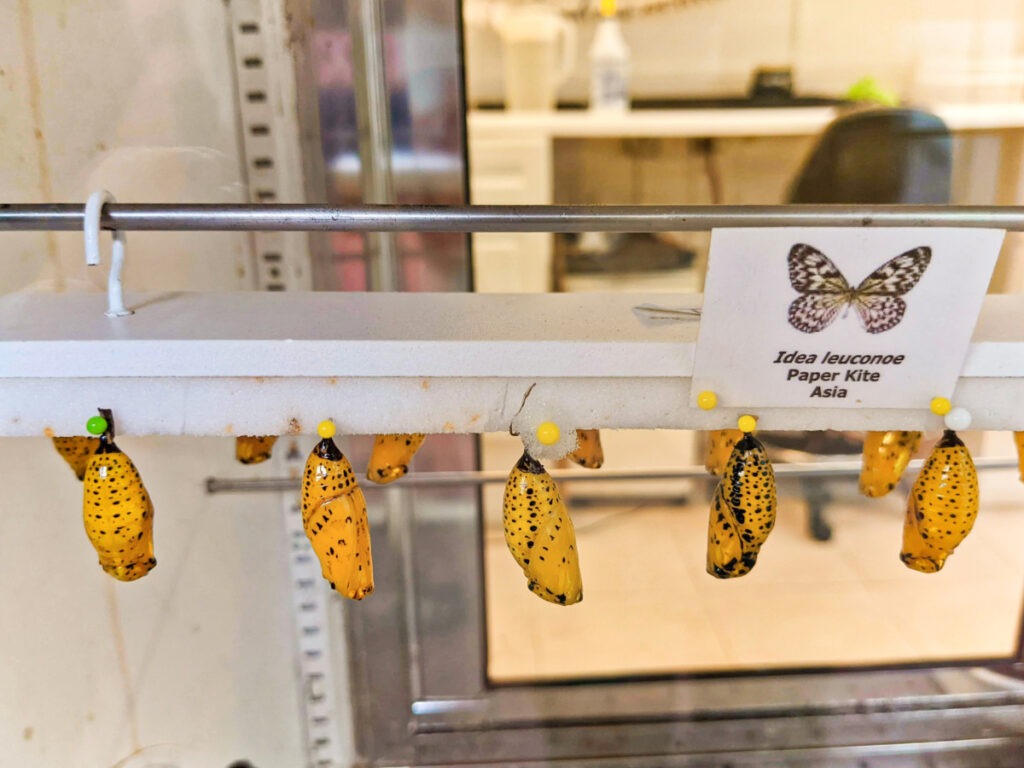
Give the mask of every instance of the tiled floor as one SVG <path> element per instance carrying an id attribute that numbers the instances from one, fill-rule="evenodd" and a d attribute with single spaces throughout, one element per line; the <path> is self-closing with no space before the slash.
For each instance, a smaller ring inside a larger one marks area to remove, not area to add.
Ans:
<path id="1" fill-rule="evenodd" d="M 982 510 L 974 530 L 939 574 L 925 575 L 908 570 L 899 562 L 904 496 L 899 488 L 886 498 L 873 501 L 856 496 L 854 479 L 829 481 L 838 498 L 827 510 L 836 535 L 827 543 L 814 541 L 805 533 L 806 511 L 796 483 L 781 486 L 778 523 L 751 575 L 723 582 L 704 573 L 707 507 L 701 497 L 688 506 L 587 507 L 573 510 L 585 587 L 585 601 L 567 608 L 545 603 L 528 592 L 521 572 L 505 548 L 498 511 L 492 506 L 487 511 L 486 564 L 490 676 L 501 681 L 782 667 L 849 665 L 1008 656 L 1016 646 L 1024 589 L 1024 489 L 1015 472 L 993 471 L 981 475 Z"/>

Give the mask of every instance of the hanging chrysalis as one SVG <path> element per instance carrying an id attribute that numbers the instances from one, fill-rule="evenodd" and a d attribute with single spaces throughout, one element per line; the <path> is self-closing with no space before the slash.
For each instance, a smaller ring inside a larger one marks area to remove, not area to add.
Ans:
<path id="1" fill-rule="evenodd" d="M 387 484 L 404 476 L 413 457 L 425 440 L 425 434 L 389 434 L 376 436 L 369 461 L 366 475 L 369 480 L 379 484 Z"/>
<path id="2" fill-rule="evenodd" d="M 103 418 L 89 419 L 89 431 L 101 431 L 98 448 L 87 464 L 83 482 L 83 521 L 86 532 L 99 557 L 99 562 L 104 571 L 120 581 L 133 581 L 147 575 L 156 565 L 153 546 L 153 504 L 132 461 L 114 444 L 114 423 L 110 410 L 100 409 Z"/>
<path id="3" fill-rule="evenodd" d="M 360 600 L 371 593 L 374 587 L 370 536 L 365 499 L 350 464 L 332 439 L 335 429 L 333 423 L 326 421 L 319 425 L 318 432 L 322 439 L 311 452 L 304 469 L 301 505 L 304 528 L 321 566 L 323 576 L 335 590 L 352 599 Z"/>
<path id="4" fill-rule="evenodd" d="M 890 492 L 899 481 L 913 455 L 917 451 L 921 437 L 921 431 L 868 431 L 865 436 L 863 451 L 863 460 L 859 483 L 860 492 L 866 496 L 875 498 L 883 496 Z"/>
<path id="5" fill-rule="evenodd" d="M 976 469 L 967 448 L 953 431 L 947 429 L 932 451 L 914 484 L 908 502 L 904 526 L 903 543 L 900 558 L 907 567 L 925 573 L 933 573 L 942 569 L 946 559 L 971 531 L 977 515 L 979 504 L 978 482 Z"/>
<path id="6" fill-rule="evenodd" d="M 577 448 L 568 454 L 568 458 L 577 464 L 586 468 L 597 469 L 603 465 L 604 457 L 600 437 L 600 431 L 596 429 L 578 429 L 577 434 Z"/>
<path id="7" fill-rule="evenodd" d="M 1019 475 L 1021 482 L 1024 482 L 1024 432 L 1017 431 L 1019 432 L 1014 432 L 1014 439 L 1018 456 L 1018 461 Z"/>
<path id="8" fill-rule="evenodd" d="M 712 474 L 720 477 L 735 446 L 744 435 L 739 429 L 711 430 L 707 436 L 707 447 L 705 461 L 705 468 Z"/>
<path id="9" fill-rule="evenodd" d="M 99 438 L 83 436 L 71 436 L 69 437 L 56 437 L 52 438 L 56 450 L 72 469 L 79 480 L 83 480 L 88 463 L 100 444 Z"/>
<path id="10" fill-rule="evenodd" d="M 573 524 L 553 480 L 541 464 L 525 451 L 521 458 L 510 473 L 505 489 L 503 507 L 503 522 L 506 544 L 527 578 L 530 591 L 549 602 L 569 606 L 582 600 L 582 583 Z"/>
<path id="11" fill-rule="evenodd" d="M 245 465 L 261 463 L 271 458 L 273 447 L 277 440 L 278 436 L 237 436 L 235 443 L 235 453 L 237 461 Z"/>
<path id="12" fill-rule="evenodd" d="M 718 578 L 732 578 L 747 574 L 754 567 L 759 551 L 775 524 L 777 502 L 774 473 L 763 445 L 751 433 L 745 433 L 735 445 L 725 466 L 723 475 L 716 489 L 710 512 L 708 535 L 707 572 Z"/>

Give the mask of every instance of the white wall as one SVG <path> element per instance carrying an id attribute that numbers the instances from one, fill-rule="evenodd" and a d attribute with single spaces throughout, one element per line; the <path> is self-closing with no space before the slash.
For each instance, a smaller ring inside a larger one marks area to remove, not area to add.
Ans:
<path id="1" fill-rule="evenodd" d="M 976 62 L 1021 54 L 1023 39 L 1024 4 L 1019 0 L 857 0 L 696 0 L 691 4 L 669 11 L 630 19 L 623 26 L 632 54 L 634 95 L 643 96 L 741 95 L 746 91 L 753 69 L 766 66 L 792 66 L 799 93 L 837 95 L 863 76 L 872 76 L 907 98 L 922 88 L 916 83 L 918 68 L 932 64 L 935 57 L 948 66 L 960 58 Z M 469 94 L 471 102 L 501 99 L 501 48 L 497 34 L 468 25 Z M 559 92 L 562 99 L 585 100 L 587 92 L 587 53 L 593 34 L 593 22 L 580 25 L 576 71 Z M 479 8 L 494 4 L 497 0 L 467 0 L 467 4 Z"/>
<path id="2" fill-rule="evenodd" d="M 119 440 L 137 465 L 154 501 L 158 568 L 137 583 L 118 584 L 101 572 L 81 524 L 81 486 L 44 438 L 0 441 L 4 493 L 0 508 L 0 719 L 0 766 L 222 766 L 244 757 L 257 766 L 298 765 L 305 763 L 285 530 L 280 502 L 275 495 L 207 497 L 201 485 L 206 475 L 270 474 L 271 468 L 242 468 L 233 461 L 233 440 Z M 0 0 L 0 203 L 75 202 L 102 186 L 128 202 L 245 202 L 235 113 L 226 3 L 203 0 Z M 236 233 L 130 233 L 125 284 L 132 290 L 233 290 L 254 286 L 250 236 Z M 105 283 L 106 267 L 85 273 L 80 234 L 0 233 L 0 293 L 31 288 L 94 290 Z"/>
<path id="3" fill-rule="evenodd" d="M 0 201 L 26 203 L 83 201 L 94 190 L 105 187 L 121 200 L 136 202 L 243 202 L 247 198 L 238 145 L 225 5 L 221 3 L 163 0 L 1 0 L 0 39 Z M 126 283 L 129 289 L 236 289 L 252 287 L 252 259 L 247 235 L 236 233 L 135 233 L 129 238 Z M 85 271 L 79 234 L 6 233 L 0 239 L 5 267 L 0 273 L 0 292 L 43 286 L 82 288 L 81 281 L 103 286 L 106 267 Z"/>
<path id="4" fill-rule="evenodd" d="M 146 578 L 124 585 L 102 573 L 81 524 L 81 485 L 45 438 L 0 440 L 0 463 L 4 468 L 4 499 L 0 515 L 0 627 L 0 764 L 28 768 L 56 766 L 223 766 L 244 757 L 257 766 L 301 765 L 304 761 L 296 682 L 285 529 L 281 507 L 274 496 L 206 496 L 202 482 L 207 475 L 243 475 L 234 462 L 231 438 L 191 439 L 125 438 L 117 442 L 136 464 L 154 502 L 154 535 L 158 565 Z"/>

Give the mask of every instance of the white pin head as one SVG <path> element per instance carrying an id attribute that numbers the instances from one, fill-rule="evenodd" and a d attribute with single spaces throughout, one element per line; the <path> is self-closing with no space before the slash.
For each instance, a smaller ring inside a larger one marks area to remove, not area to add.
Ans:
<path id="1" fill-rule="evenodd" d="M 954 407 L 944 416 L 944 421 L 946 428 L 954 431 L 960 431 L 968 429 L 972 421 L 972 416 L 970 412 L 964 408 L 960 407 Z"/>

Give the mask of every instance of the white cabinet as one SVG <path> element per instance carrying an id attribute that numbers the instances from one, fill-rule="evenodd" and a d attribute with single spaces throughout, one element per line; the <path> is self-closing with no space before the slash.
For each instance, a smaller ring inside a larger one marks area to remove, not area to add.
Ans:
<path id="1" fill-rule="evenodd" d="M 469 139 L 470 194 L 472 203 L 477 205 L 508 204 L 548 204 L 552 202 L 551 140 L 543 134 L 523 135 L 512 132 L 499 131 L 479 136 L 471 131 Z M 550 290 L 553 237 L 547 233 L 479 233 L 473 235 L 474 288 L 478 292 L 544 292 Z"/>

